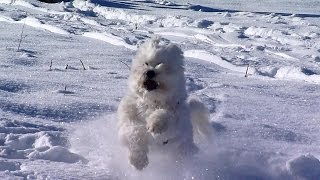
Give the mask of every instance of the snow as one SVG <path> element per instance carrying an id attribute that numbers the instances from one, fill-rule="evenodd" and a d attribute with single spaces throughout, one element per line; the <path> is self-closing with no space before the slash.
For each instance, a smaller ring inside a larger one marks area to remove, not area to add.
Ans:
<path id="1" fill-rule="evenodd" d="M 26 18 L 21 20 L 20 22 L 23 23 L 21 22 L 25 23 L 25 24 L 35 28 L 44 29 L 54 33 L 62 34 L 67 35 L 68 33 L 68 32 L 57 27 L 49 25 L 43 24 L 37 19 L 29 16 Z"/>
<path id="2" fill-rule="evenodd" d="M 312 155 L 308 154 L 309 155 L 303 155 L 292 160 L 287 163 L 287 167 L 290 173 L 295 176 L 298 177 L 308 179 L 316 179 L 320 177 L 320 161 Z"/>
<path id="3" fill-rule="evenodd" d="M 103 34 L 95 32 L 85 32 L 83 35 L 83 36 L 96 39 L 101 40 L 116 46 L 123 46 L 127 48 L 132 50 L 136 50 L 137 49 L 136 47 L 131 45 L 126 42 L 121 38 L 113 35 L 111 34 L 103 33 Z"/>
<path id="4" fill-rule="evenodd" d="M 52 4 L 41 3 L 35 0 L 0 0 L 0 179 L 185 179 L 220 179 L 224 180 L 243 179 L 301 179 L 314 180 L 320 178 L 319 128 L 320 86 L 320 21 L 319 0 L 301 1 L 295 0 L 267 1 L 249 0 L 245 2 L 238 0 L 227 1 L 217 0 L 213 2 L 208 0 L 133 0 L 123 1 L 93 0 L 89 1 L 77 0 Z M 160 35 L 167 41 L 179 44 L 184 51 L 187 87 L 188 93 L 199 98 L 209 107 L 214 134 L 208 142 L 196 139 L 201 151 L 194 157 L 183 162 L 175 162 L 163 154 L 150 151 L 150 165 L 141 172 L 133 169 L 128 163 L 126 150 L 118 141 L 116 126 L 116 109 L 126 90 L 130 64 L 136 50 L 143 41 L 155 35 Z M 20 37 L 22 40 L 18 51 Z"/>
<path id="5" fill-rule="evenodd" d="M 206 51 L 200 50 L 189 50 L 184 52 L 185 57 L 195 58 L 211 62 L 215 64 L 219 65 L 219 66 L 232 71 L 239 72 L 241 73 L 246 72 L 247 67 L 243 67 L 235 66 L 232 64 L 225 61 L 219 57 L 212 54 Z M 254 73 L 251 68 L 250 71 L 248 70 L 249 75 Z"/>

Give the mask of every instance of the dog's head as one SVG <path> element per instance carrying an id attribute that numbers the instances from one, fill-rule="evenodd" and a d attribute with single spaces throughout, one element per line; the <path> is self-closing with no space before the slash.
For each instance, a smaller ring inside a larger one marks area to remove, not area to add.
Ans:
<path id="1" fill-rule="evenodd" d="M 158 37 L 156 37 L 147 41 L 140 46 L 136 56 L 132 63 L 131 72 L 129 82 L 130 89 L 139 96 L 150 100 L 165 101 L 169 98 L 178 98 L 186 96 L 185 84 L 184 69 L 184 60 L 183 53 L 179 47 L 171 43 L 165 43 Z"/>

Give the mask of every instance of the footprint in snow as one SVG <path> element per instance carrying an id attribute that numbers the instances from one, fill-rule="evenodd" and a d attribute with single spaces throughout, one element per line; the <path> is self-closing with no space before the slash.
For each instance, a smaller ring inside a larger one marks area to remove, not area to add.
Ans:
<path id="1" fill-rule="evenodd" d="M 186 81 L 187 91 L 189 92 L 193 92 L 198 91 L 204 89 L 205 83 L 199 79 L 198 78 L 186 77 Z"/>
<path id="2" fill-rule="evenodd" d="M 29 53 L 25 53 L 25 52 L 18 57 L 19 58 L 15 58 L 10 62 L 16 65 L 18 65 L 30 67 L 36 65 L 38 62 L 37 58 L 33 55 Z"/>
<path id="3" fill-rule="evenodd" d="M 28 89 L 30 88 L 30 86 L 22 82 L 14 81 L 10 80 L 6 80 L 4 79 L 5 80 L 0 80 L 0 91 L 4 91 L 13 93 L 17 93 Z"/>
<path id="4" fill-rule="evenodd" d="M 279 141 L 292 142 L 309 143 L 310 141 L 311 140 L 307 137 L 303 135 L 297 133 L 290 130 L 285 129 L 269 125 L 263 124 L 262 123 L 262 128 L 260 132 L 263 138 L 266 139 L 273 139 Z"/>

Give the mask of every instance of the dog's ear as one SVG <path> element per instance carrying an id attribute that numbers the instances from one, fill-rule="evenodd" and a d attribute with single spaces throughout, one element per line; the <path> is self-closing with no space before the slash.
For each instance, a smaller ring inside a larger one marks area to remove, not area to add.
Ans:
<path id="1" fill-rule="evenodd" d="M 145 41 L 144 45 L 145 44 L 146 44 L 151 47 L 155 49 L 158 49 L 160 47 L 164 47 L 169 45 L 170 44 L 170 40 L 164 38 L 158 35 L 156 35 L 152 36 L 149 40 Z"/>
<path id="2" fill-rule="evenodd" d="M 148 50 L 157 49 L 157 47 L 158 47 L 161 40 L 161 37 L 159 36 L 154 36 L 150 39 L 148 39 L 144 41 L 140 41 L 138 45 L 139 50 Z"/>
<path id="3" fill-rule="evenodd" d="M 176 62 L 174 64 L 178 67 L 182 67 L 183 69 L 184 65 L 184 57 L 183 52 L 179 46 L 175 44 L 170 43 L 169 45 L 165 47 L 165 52 L 167 53 L 165 53 L 167 57 L 166 58 L 171 61 L 172 61 Z"/>
<path id="4" fill-rule="evenodd" d="M 143 46 L 144 48 L 151 47 L 158 47 L 159 44 L 161 40 L 161 37 L 157 35 L 156 35 L 154 36 L 153 36 L 149 39 L 143 40 L 138 42 L 138 46 L 137 44 L 138 48 L 139 48 Z"/>
<path id="5" fill-rule="evenodd" d="M 179 46 L 175 44 L 171 44 L 173 43 L 170 44 L 166 47 L 168 52 L 172 54 L 175 54 L 177 56 L 183 56 L 183 52 Z"/>
<path id="6" fill-rule="evenodd" d="M 155 36 L 153 36 L 150 41 L 151 41 L 151 45 L 154 47 L 158 47 L 160 43 L 161 39 L 161 37 L 157 35 Z"/>

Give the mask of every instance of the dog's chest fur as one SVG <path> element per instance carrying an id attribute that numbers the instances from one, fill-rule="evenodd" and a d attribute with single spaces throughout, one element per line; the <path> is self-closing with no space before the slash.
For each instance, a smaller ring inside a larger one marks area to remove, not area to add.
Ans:
<path id="1" fill-rule="evenodd" d="M 177 111 L 178 107 L 179 109 L 180 102 L 166 102 L 154 101 L 150 102 L 150 101 L 147 102 L 141 99 L 137 101 L 137 109 L 139 110 L 138 115 L 141 121 L 145 122 L 148 117 L 157 109 L 166 109 L 170 111 L 177 121 L 179 119 Z"/>
<path id="2" fill-rule="evenodd" d="M 174 118 L 170 120 L 168 129 L 163 133 L 151 136 L 151 133 L 149 142 L 152 142 L 165 148 L 170 148 L 170 147 L 179 145 L 179 143 L 191 138 L 190 133 L 192 137 L 192 129 L 188 107 L 184 101 L 166 102 L 161 102 L 153 101 L 153 103 L 147 102 L 142 99 L 137 101 L 137 110 L 139 110 L 138 114 L 139 118 L 142 123 L 146 124 L 148 118 L 155 110 L 160 109 L 164 109 L 168 110 Z"/>

